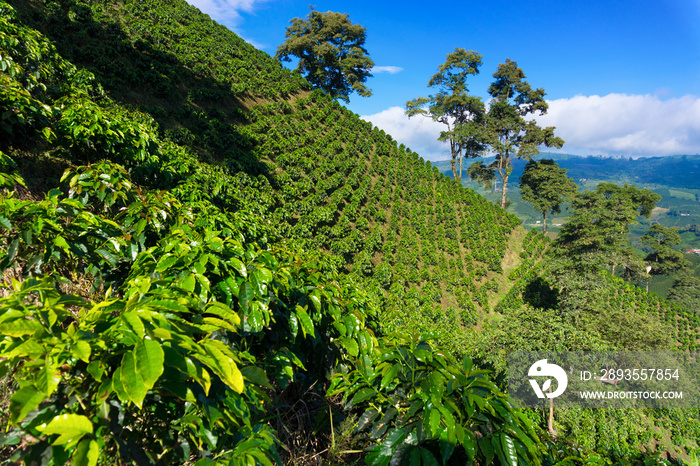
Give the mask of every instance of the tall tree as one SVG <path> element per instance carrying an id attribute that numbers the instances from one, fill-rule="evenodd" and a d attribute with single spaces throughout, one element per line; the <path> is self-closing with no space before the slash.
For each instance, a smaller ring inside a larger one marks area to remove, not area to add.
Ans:
<path id="1" fill-rule="evenodd" d="M 644 259 L 649 266 L 648 275 L 666 275 L 680 271 L 687 270 L 690 266 L 690 262 L 685 259 L 682 252 L 673 249 L 672 247 L 681 243 L 681 239 L 680 235 L 676 229 L 662 226 L 663 225 L 655 224 L 650 227 L 650 231 L 641 236 L 641 243 L 648 245 L 652 250 Z M 647 278 L 647 292 L 648 290 L 648 276 Z"/>
<path id="2" fill-rule="evenodd" d="M 588 191 L 578 194 L 571 203 L 572 214 L 567 220 L 554 244 L 554 258 L 549 265 L 553 270 L 549 275 L 553 283 L 560 291 L 560 302 L 563 309 L 567 309 L 574 314 L 597 306 L 602 309 L 604 304 L 597 301 L 603 279 L 603 271 L 606 267 L 614 274 L 616 266 L 622 266 L 624 270 L 641 271 L 641 259 L 634 254 L 627 235 L 631 224 L 637 223 L 639 216 L 649 216 L 653 208 L 660 199 L 659 195 L 646 189 L 641 190 L 632 185 L 619 186 L 611 183 L 600 183 L 595 191 Z"/>
<path id="3" fill-rule="evenodd" d="M 577 192 L 577 186 L 572 179 L 566 175 L 567 169 L 559 167 L 557 163 L 550 159 L 545 159 L 540 161 L 531 160 L 526 164 L 523 174 L 520 179 L 520 193 L 523 199 L 531 204 L 535 210 L 542 213 L 543 223 L 543 233 L 546 233 L 546 221 L 548 212 L 555 214 L 560 213 L 562 203 L 573 198 Z"/>
<path id="4" fill-rule="evenodd" d="M 355 92 L 364 97 L 369 97 L 372 91 L 363 84 L 371 76 L 371 70 L 374 65 L 365 48 L 366 28 L 351 22 L 348 15 L 330 11 L 326 12 L 311 11 L 305 20 L 296 17 L 290 21 L 291 25 L 286 30 L 286 41 L 278 47 L 275 58 L 290 62 L 293 55 L 299 59 L 296 70 L 304 74 L 306 78 L 313 86 L 324 90 L 334 98 L 338 98 L 348 102 L 350 93 Z"/>
<path id="5" fill-rule="evenodd" d="M 514 60 L 507 59 L 505 63 L 500 64 L 493 76 L 495 79 L 488 91 L 492 98 L 486 119 L 490 141 L 489 145 L 495 156 L 494 161 L 487 166 L 478 162 L 472 168 L 470 177 L 488 185 L 498 174 L 502 181 L 501 207 L 506 208 L 506 194 L 509 177 L 512 171 L 512 157 L 530 160 L 539 153 L 538 147 L 543 146 L 561 148 L 564 143 L 562 139 L 554 135 L 554 127 L 541 128 L 532 120 L 525 120 L 527 116 L 537 112 L 541 115 L 546 114 L 549 105 L 544 101 L 545 92 L 542 88 L 534 89 L 525 81 L 525 75 Z"/>
<path id="6" fill-rule="evenodd" d="M 589 255 L 595 256 L 597 264 L 612 266 L 612 272 L 622 256 L 626 255 L 630 245 L 627 235 L 631 224 L 636 224 L 639 216 L 649 217 L 653 209 L 662 196 L 647 189 L 639 189 L 633 185 L 620 186 L 610 183 L 600 183 L 595 191 L 587 191 L 578 195 L 572 202 L 573 214 L 561 230 L 557 243 L 568 250 L 570 255 L 578 256 Z"/>
<path id="7" fill-rule="evenodd" d="M 451 166 L 454 179 L 461 182 L 464 157 L 476 157 L 482 154 L 485 149 L 485 106 L 480 97 L 470 96 L 467 85 L 468 77 L 479 74 L 479 67 L 482 63 L 482 56 L 474 51 L 457 48 L 447 56 L 444 64 L 440 65 L 438 73 L 429 80 L 428 87 L 437 88 L 437 93 L 426 97 L 420 97 L 407 102 L 405 112 L 408 116 L 423 115 L 446 126 L 447 130 L 441 132 L 438 141 L 449 141 L 451 156 Z"/>

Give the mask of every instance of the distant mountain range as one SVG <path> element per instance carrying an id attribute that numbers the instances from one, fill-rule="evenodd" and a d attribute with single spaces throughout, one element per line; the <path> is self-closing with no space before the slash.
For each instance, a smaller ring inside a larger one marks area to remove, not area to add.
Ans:
<path id="1" fill-rule="evenodd" d="M 658 157 L 632 158 L 619 158 L 595 156 L 583 156 L 543 152 L 535 160 L 553 159 L 562 167 L 568 169 L 568 175 L 575 180 L 601 180 L 625 183 L 656 184 L 665 186 L 692 189 L 700 189 L 700 155 L 682 155 Z M 522 174 L 526 162 L 517 158 L 513 163 L 513 173 L 510 179 L 516 183 Z M 446 160 L 433 163 L 443 172 L 450 172 L 450 162 Z M 465 161 L 465 171 L 472 161 Z M 488 157 L 473 160 L 489 161 Z"/>

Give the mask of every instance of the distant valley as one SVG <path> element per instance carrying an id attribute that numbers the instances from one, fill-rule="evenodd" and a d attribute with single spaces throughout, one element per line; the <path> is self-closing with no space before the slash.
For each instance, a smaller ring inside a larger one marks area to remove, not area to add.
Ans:
<path id="1" fill-rule="evenodd" d="M 553 159 L 562 167 L 568 169 L 568 174 L 579 186 L 581 190 L 593 190 L 600 182 L 609 182 L 619 184 L 633 184 L 640 188 L 647 188 L 663 196 L 649 221 L 645 219 L 631 229 L 633 236 L 639 236 L 647 230 L 650 222 L 678 228 L 681 232 L 683 249 L 700 249 L 700 155 L 682 155 L 663 157 L 652 157 L 636 159 L 549 153 L 543 152 L 536 159 Z M 531 227 L 541 220 L 541 215 L 520 197 L 518 190 L 518 183 L 526 162 L 518 159 L 513 162 L 513 171 L 508 198 L 511 202 L 508 211 L 517 215 L 527 227 Z M 500 192 L 498 185 L 494 189 L 488 190 L 470 180 L 465 173 L 463 184 L 494 202 L 501 197 L 496 195 L 496 191 Z M 447 176 L 450 172 L 450 165 L 448 160 L 433 163 Z M 554 217 L 552 231 L 557 231 L 556 224 L 562 223 L 568 213 L 565 209 L 560 215 Z"/>
<path id="2" fill-rule="evenodd" d="M 649 219 L 641 218 L 639 223 L 631 226 L 630 237 L 632 244 L 639 254 L 644 254 L 640 238 L 649 228 L 652 223 L 658 223 L 664 226 L 678 228 L 683 242 L 677 249 L 687 252 L 694 249 L 700 249 L 700 155 L 683 155 L 641 158 L 635 159 L 550 153 L 542 152 L 536 160 L 552 159 L 568 170 L 568 174 L 579 186 L 579 190 L 594 190 L 599 183 L 634 184 L 640 189 L 645 188 L 660 194 L 662 198 Z M 526 162 L 517 158 L 513 163 L 513 172 L 509 186 L 508 199 L 511 203 L 507 210 L 517 216 L 526 228 L 535 228 L 541 231 L 541 214 L 533 209 L 531 205 L 522 199 L 519 193 L 519 179 L 523 172 Z M 492 202 L 497 203 L 500 199 L 500 189 L 498 184 L 488 191 L 464 174 L 463 185 L 472 189 Z M 659 276 L 650 280 L 650 289 L 665 297 L 673 283 L 673 277 Z M 555 235 L 570 213 L 565 207 L 560 214 L 547 219 L 547 229 L 551 235 Z M 700 277 L 700 254 L 687 253 L 686 257 L 691 263 L 695 275 Z M 433 162 L 443 174 L 451 176 L 449 160 Z M 465 162 L 465 172 L 470 163 Z"/>

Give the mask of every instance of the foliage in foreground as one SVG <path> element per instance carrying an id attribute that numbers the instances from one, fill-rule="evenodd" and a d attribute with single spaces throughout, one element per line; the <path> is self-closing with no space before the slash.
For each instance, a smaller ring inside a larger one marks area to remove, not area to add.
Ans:
<path id="1" fill-rule="evenodd" d="M 498 389 L 466 360 L 461 367 L 424 344 L 409 346 L 401 340 L 378 340 L 367 319 L 374 315 L 372 305 L 349 286 L 334 282 L 322 262 L 306 263 L 303 258 L 245 240 L 246 224 L 223 217 L 197 220 L 168 195 L 160 194 L 140 202 L 134 199 L 114 217 L 90 213 L 108 210 L 129 193 L 103 197 L 106 188 L 130 183 L 101 175 L 111 164 L 102 163 L 72 172 L 74 180 L 99 179 L 83 186 L 78 199 L 54 189 L 43 202 L 18 201 L 9 190 L 2 198 L 3 259 L 21 279 L 13 279 L 9 296 L 0 300 L 0 353 L 3 374 L 11 373 L 18 387 L 10 400 L 9 430 L 1 444 L 16 447 L 12 459 L 45 464 L 96 464 L 100 456 L 139 463 L 196 461 L 200 464 L 227 464 L 240 461 L 268 464 L 279 461 L 278 440 L 266 421 L 274 413 L 269 392 L 322 379 L 341 362 L 340 374 L 355 366 L 358 370 L 334 381 L 330 395 L 348 383 L 349 409 L 364 401 L 391 411 L 390 399 L 400 394 L 404 408 L 398 429 L 380 429 L 390 419 L 365 419 L 366 426 L 376 422 L 373 437 L 383 446 L 366 457 L 371 464 L 385 464 L 400 446 L 415 444 L 425 461 L 433 458 L 427 447 L 439 438 L 444 461 L 458 445 L 470 456 L 507 458 L 510 465 L 520 456 L 538 465 L 533 427 L 514 412 Z M 64 292 L 76 275 L 101 287 L 84 298 Z M 146 211 L 161 216 L 161 224 L 133 221 Z"/>
<path id="2" fill-rule="evenodd" d="M 14 160 L 2 153 L 3 189 L 0 199 L 0 266 L 11 281 L 0 300 L 1 370 L 15 381 L 2 449 L 15 461 L 45 464 L 96 464 L 101 458 L 126 462 L 219 464 L 280 462 L 281 441 L 269 425 L 277 412 L 276 395 L 297 387 L 326 391 L 328 374 L 341 363 L 348 367 L 378 359 L 384 352 L 373 320 L 377 308 L 350 279 L 335 274 L 332 262 L 317 255 L 297 254 L 267 243 L 266 236 L 278 236 L 260 218 L 223 212 L 212 199 L 190 190 L 186 205 L 171 194 L 137 187 L 124 166 L 98 159 L 106 156 L 125 164 L 140 179 L 157 178 L 159 183 L 171 183 L 181 166 L 162 162 L 187 154 L 155 135 L 147 118 L 135 118 L 118 107 L 105 108 L 95 101 L 101 90 L 87 74 L 85 80 L 48 93 L 39 85 L 34 95 L 21 86 L 29 66 L 43 61 L 30 44 L 28 57 L 15 52 L 15 79 L 21 99 L 8 104 L 19 112 L 46 111 L 42 118 L 25 118 L 3 128 L 16 145 L 38 134 L 64 158 L 93 163 L 67 170 L 58 187 L 38 201 L 18 198 L 13 186 L 26 184 L 16 172 Z M 519 447 L 531 428 L 501 433 L 490 449 L 505 458 L 514 454 L 502 448 L 519 448 L 537 462 L 536 452 Z M 503 395 L 479 374 L 464 374 L 451 368 L 449 377 L 461 376 L 460 384 L 481 384 L 481 397 L 503 399 Z M 467 428 L 487 432 L 494 427 L 475 417 Z M 76 68 L 54 56 L 68 76 L 76 76 Z M 452 392 L 431 395 L 439 403 L 451 403 Z M 382 379 L 394 386 L 401 386 L 400 372 Z M 380 444 L 392 443 L 391 432 L 374 436 Z M 3 22 L 4 32 L 22 30 L 10 22 Z M 22 31 L 42 45 L 41 36 L 26 29 Z M 42 80 L 59 80 L 57 73 L 47 73 Z M 2 94 L 6 101 L 16 94 Z M 44 53 L 56 54 L 49 46 Z"/>

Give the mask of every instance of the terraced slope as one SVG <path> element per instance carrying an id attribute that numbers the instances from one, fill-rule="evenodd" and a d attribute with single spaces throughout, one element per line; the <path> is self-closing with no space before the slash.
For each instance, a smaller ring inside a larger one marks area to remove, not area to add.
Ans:
<path id="1" fill-rule="evenodd" d="M 23 18 L 53 38 L 61 55 L 93 72 L 111 99 L 154 117 L 159 137 L 189 150 L 186 163 L 172 161 L 169 175 L 148 174 L 136 179 L 145 185 L 172 190 L 183 199 L 193 195 L 209 197 L 214 204 L 223 209 L 254 210 L 279 227 L 281 235 L 308 249 L 328 250 L 338 258 L 338 266 L 354 272 L 380 297 L 387 312 L 405 317 L 405 309 L 423 309 L 414 321 L 428 323 L 450 308 L 450 325 L 455 330 L 475 322 L 479 307 L 487 308 L 483 286 L 500 270 L 509 235 L 519 221 L 465 188 L 459 187 L 418 156 L 320 92 L 310 93 L 306 82 L 187 4 L 165 5 L 160 2 L 91 3 L 72 1 L 20 4 Z"/>

